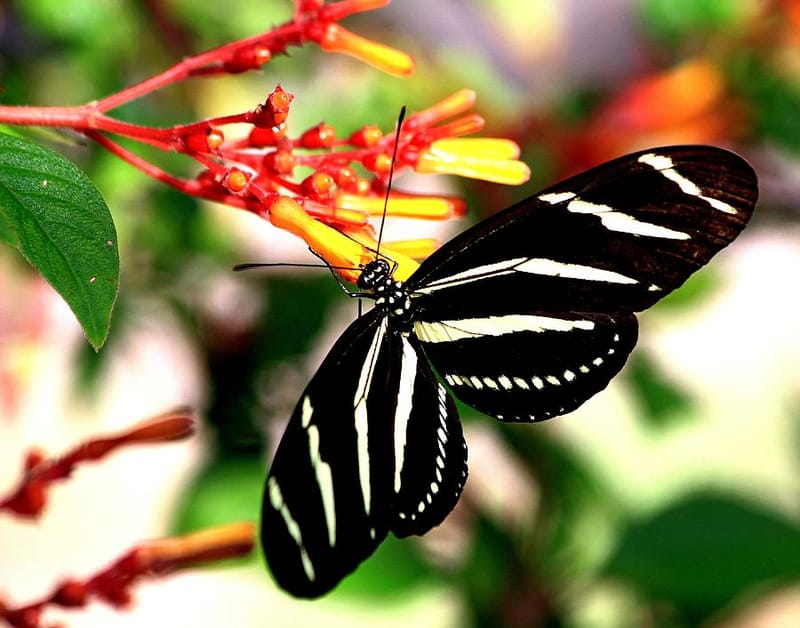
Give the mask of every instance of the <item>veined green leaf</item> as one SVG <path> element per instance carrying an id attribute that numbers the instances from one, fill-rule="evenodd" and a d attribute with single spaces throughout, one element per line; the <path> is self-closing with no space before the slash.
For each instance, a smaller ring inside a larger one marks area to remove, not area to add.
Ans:
<path id="1" fill-rule="evenodd" d="M 69 305 L 75 314 L 92 346 L 97 350 L 102 346 L 108 334 L 111 312 L 116 298 L 119 281 L 119 262 L 116 232 L 110 213 L 100 193 L 83 172 L 65 158 L 43 147 L 6 134 L 0 134 L 0 242 L 17 248 Z"/>

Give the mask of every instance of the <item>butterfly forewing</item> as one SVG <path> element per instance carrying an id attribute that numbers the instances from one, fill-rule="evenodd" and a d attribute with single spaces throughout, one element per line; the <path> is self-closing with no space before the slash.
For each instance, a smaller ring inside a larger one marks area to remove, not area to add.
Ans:
<path id="1" fill-rule="evenodd" d="M 299 597 L 315 597 L 326 593 L 376 549 L 390 529 L 399 536 L 423 533 L 442 521 L 456 503 L 466 477 L 466 450 L 455 406 L 435 377 L 414 339 L 395 330 L 389 319 L 372 312 L 356 320 L 339 339 L 300 398 L 279 446 L 266 483 L 262 509 L 261 541 L 272 572 L 282 588 Z"/>
<path id="2" fill-rule="evenodd" d="M 757 194 L 756 176 L 748 164 L 732 153 L 711 147 L 667 147 L 629 155 L 580 174 L 491 217 L 451 240 L 424 262 L 408 281 L 415 310 L 415 330 L 428 357 L 459 398 L 481 411 L 504 420 L 537 420 L 569 412 L 600 390 L 621 369 L 636 340 L 636 322 L 632 313 L 646 308 L 682 284 L 695 271 L 737 236 L 752 214 Z"/>
<path id="3" fill-rule="evenodd" d="M 415 297 L 415 308 L 434 317 L 462 313 L 506 313 L 538 311 L 564 312 L 577 311 L 600 312 L 637 311 L 645 309 L 682 284 L 690 275 L 736 237 L 752 215 L 757 193 L 756 176 L 748 164 L 733 153 L 712 147 L 666 147 L 629 155 L 602 165 L 560 183 L 485 220 L 450 241 L 428 258 L 407 282 Z"/>

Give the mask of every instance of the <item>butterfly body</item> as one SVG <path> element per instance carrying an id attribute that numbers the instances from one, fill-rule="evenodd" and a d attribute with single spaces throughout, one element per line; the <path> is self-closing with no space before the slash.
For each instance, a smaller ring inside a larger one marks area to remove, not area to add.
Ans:
<path id="1" fill-rule="evenodd" d="M 375 549 L 390 531 L 397 536 L 423 534 L 442 521 L 457 503 L 467 477 L 466 446 L 455 405 L 441 379 L 461 401 L 501 421 L 534 422 L 570 412 L 601 390 L 621 370 L 638 337 L 636 314 L 672 291 L 738 235 L 751 216 L 758 192 L 755 174 L 743 159 L 719 148 L 692 146 L 661 148 L 625 156 L 564 181 L 485 220 L 455 237 L 430 256 L 404 283 L 394 280 L 390 263 L 379 257 L 365 265 L 357 282 L 362 294 L 375 300 L 375 307 L 352 323 L 337 341 L 302 395 L 279 446 L 265 488 L 261 536 L 266 558 L 278 583 L 295 596 L 315 597 L 329 591 Z"/>

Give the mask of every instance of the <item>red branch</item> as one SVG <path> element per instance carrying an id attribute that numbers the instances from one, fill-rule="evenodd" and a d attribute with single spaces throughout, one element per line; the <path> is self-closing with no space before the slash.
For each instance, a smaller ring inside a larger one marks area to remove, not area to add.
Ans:
<path id="1" fill-rule="evenodd" d="M 51 592 L 38 601 L 13 608 L 6 605 L 0 599 L 0 618 L 17 628 L 36 628 L 41 625 L 41 614 L 49 604 L 68 608 L 84 607 L 93 598 L 117 608 L 127 607 L 132 600 L 131 588 L 136 581 L 145 577 L 157 577 L 176 570 L 194 566 L 199 563 L 224 560 L 249 554 L 254 546 L 254 525 L 248 522 L 239 522 L 224 525 L 179 537 L 166 538 L 142 542 L 132 548 L 108 567 L 85 579 L 68 578 L 59 583 Z"/>
<path id="2" fill-rule="evenodd" d="M 42 453 L 36 449 L 29 451 L 24 462 L 24 473 L 16 489 L 4 498 L 0 499 L 0 511 L 6 510 L 22 517 L 35 518 L 40 515 L 46 504 L 47 490 L 51 483 L 69 478 L 76 467 L 81 463 L 99 460 L 119 448 L 138 444 L 167 442 L 182 439 L 191 435 L 194 430 L 194 422 L 187 410 L 176 410 L 141 423 L 133 428 L 115 436 L 99 438 L 87 441 L 59 458 L 45 459 Z"/>

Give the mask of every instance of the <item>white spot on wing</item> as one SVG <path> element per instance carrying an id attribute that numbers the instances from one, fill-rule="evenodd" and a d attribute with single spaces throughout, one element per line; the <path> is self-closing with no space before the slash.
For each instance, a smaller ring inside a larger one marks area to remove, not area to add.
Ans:
<path id="1" fill-rule="evenodd" d="M 577 264 L 568 264 L 544 258 L 528 258 L 520 257 L 480 266 L 456 273 L 452 275 L 431 281 L 426 286 L 418 288 L 414 293 L 427 294 L 432 293 L 442 289 L 520 272 L 535 274 L 572 278 L 613 283 L 636 284 L 636 280 L 619 273 Z M 584 204 L 596 208 L 606 208 L 606 206 Z M 644 227 L 640 227 L 639 231 L 623 230 L 635 233 L 641 233 Z M 580 201 L 571 201 L 570 208 L 575 203 Z M 665 233 L 661 237 L 668 237 Z"/>
<path id="2" fill-rule="evenodd" d="M 573 199 L 576 195 L 571 192 L 556 192 L 552 193 L 542 194 L 538 196 L 539 199 L 550 204 L 558 204 L 567 200 Z"/>
<path id="3" fill-rule="evenodd" d="M 368 445 L 368 426 L 367 395 L 373 379 L 374 371 L 388 322 L 388 318 L 383 318 L 377 328 L 361 371 L 354 399 L 354 414 L 357 439 L 357 454 L 359 477 L 365 513 L 369 515 L 371 510 L 370 463 Z"/>
<path id="4" fill-rule="evenodd" d="M 611 206 L 592 203 L 576 198 L 567 205 L 568 212 L 576 213 L 593 214 L 600 217 L 601 223 L 608 230 L 636 235 L 683 240 L 690 239 L 689 234 L 664 227 L 659 225 L 638 220 L 634 217 L 617 211 Z"/>
<path id="5" fill-rule="evenodd" d="M 611 283 L 628 284 L 637 284 L 637 280 L 617 272 L 592 267 L 584 265 L 564 263 L 544 258 L 530 258 L 517 266 L 517 270 L 528 273 L 542 275 Z"/>
<path id="6" fill-rule="evenodd" d="M 309 441 L 309 453 L 312 465 L 314 469 L 323 507 L 328 534 L 329 545 L 333 547 L 336 540 L 336 517 L 332 475 L 330 465 L 322 460 L 319 449 L 320 438 L 317 426 L 311 424 L 307 429 Z"/>
<path id="7" fill-rule="evenodd" d="M 415 292 L 424 293 L 434 292 L 438 289 L 464 284 L 483 279 L 500 276 L 514 272 L 514 268 L 518 263 L 523 262 L 526 258 L 516 258 L 495 263 L 483 265 L 442 278 L 432 281 L 423 288 L 419 289 Z"/>
<path id="8" fill-rule="evenodd" d="M 412 408 L 412 403 L 418 359 L 416 352 L 405 336 L 401 336 L 402 342 L 402 350 L 401 369 L 394 421 L 394 448 L 395 458 L 394 481 L 394 492 L 399 493 L 401 486 L 401 476 L 405 458 L 405 453 L 408 425 Z"/>
<path id="9" fill-rule="evenodd" d="M 674 167 L 674 163 L 669 157 L 652 153 L 648 153 L 639 157 L 638 161 L 652 167 L 666 178 L 676 183 L 685 194 L 698 198 L 704 201 L 712 208 L 729 214 L 737 214 L 738 212 L 734 207 L 718 199 L 705 196 L 697 185 L 679 173 Z"/>
<path id="10" fill-rule="evenodd" d="M 574 330 L 582 330 L 586 331 L 594 329 L 595 323 L 589 320 L 574 320 L 532 315 L 513 314 L 502 316 L 492 316 L 483 318 L 437 321 L 415 321 L 414 330 L 418 338 L 423 342 L 432 343 L 457 341 L 468 338 L 478 338 L 484 336 L 497 336 L 525 331 L 538 333 L 549 332 L 566 332 Z M 472 378 L 472 382 L 477 389 L 483 388 L 481 382 L 476 378 Z"/>
<path id="11" fill-rule="evenodd" d="M 302 538 L 302 534 L 299 526 L 293 517 L 284 501 L 280 487 L 277 481 L 274 477 L 270 477 L 268 483 L 268 489 L 271 506 L 280 513 L 291 537 L 295 542 L 299 550 L 304 571 L 309 581 L 315 580 L 315 572 L 311 561 L 305 548 Z"/>

